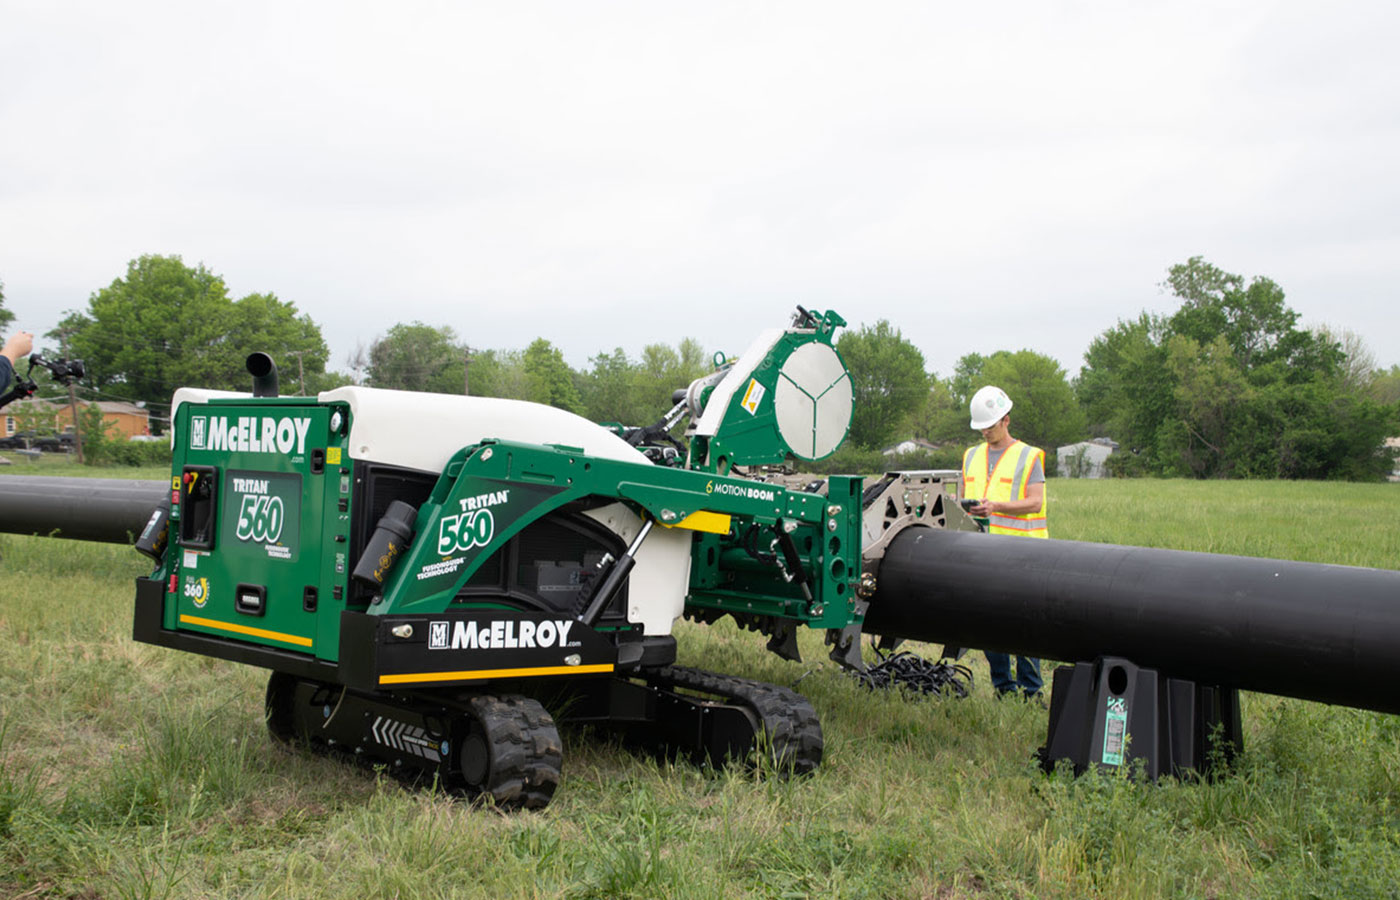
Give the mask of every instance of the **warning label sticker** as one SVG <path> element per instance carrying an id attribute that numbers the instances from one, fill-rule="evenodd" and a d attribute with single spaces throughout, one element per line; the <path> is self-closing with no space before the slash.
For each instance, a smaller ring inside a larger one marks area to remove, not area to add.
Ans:
<path id="1" fill-rule="evenodd" d="M 754 379 L 751 379 L 741 400 L 741 406 L 752 415 L 756 413 L 758 407 L 766 393 L 766 389 Z"/>

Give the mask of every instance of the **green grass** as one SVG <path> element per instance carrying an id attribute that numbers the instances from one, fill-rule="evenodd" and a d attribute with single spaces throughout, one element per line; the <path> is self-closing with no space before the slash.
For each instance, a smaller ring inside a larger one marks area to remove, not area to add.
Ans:
<path id="1" fill-rule="evenodd" d="M 263 671 L 131 642 L 131 580 L 144 570 L 140 556 L 122 547 L 0 535 L 0 897 L 157 898 L 566 897 L 868 897 L 872 898 L 1395 897 L 1400 880 L 1400 718 L 1254 694 L 1245 696 L 1246 751 L 1229 778 L 1145 785 L 1124 776 L 1046 777 L 1032 766 L 1030 752 L 1044 740 L 1046 712 L 1034 706 L 994 701 L 980 659 L 974 696 L 955 702 L 866 694 L 825 660 L 817 635 L 803 635 L 804 664 L 787 663 L 763 651 L 761 638 L 728 626 L 679 626 L 682 662 L 789 685 L 796 681 L 823 717 L 827 759 L 815 776 L 795 782 L 763 782 L 742 773 L 658 765 L 580 732 L 565 733 L 565 779 L 545 811 L 503 816 L 269 743 L 261 719 Z M 1400 568 L 1400 485 L 1058 481 L 1051 483 L 1051 528 L 1058 537 Z"/>
<path id="2" fill-rule="evenodd" d="M 1078 540 L 1384 568 L 1400 568 L 1400 484 L 1366 484 L 1331 482 L 1136 480 L 1055 480 L 1050 484 L 1048 513 L 1052 537 Z"/>
<path id="3" fill-rule="evenodd" d="M 9 460 L 9 465 L 0 465 L 0 475 L 39 475 L 48 476 L 138 479 L 167 479 L 170 474 L 169 466 L 96 466 L 79 464 L 74 455 L 63 453 L 44 453 L 36 457 L 27 457 L 13 451 L 0 450 L 0 457 Z"/>

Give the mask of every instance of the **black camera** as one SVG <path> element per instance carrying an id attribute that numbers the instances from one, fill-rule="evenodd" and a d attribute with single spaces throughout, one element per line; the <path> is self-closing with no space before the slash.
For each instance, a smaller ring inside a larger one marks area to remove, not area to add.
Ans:
<path id="1" fill-rule="evenodd" d="M 41 366 L 49 370 L 53 379 L 65 385 L 74 380 L 82 379 L 85 375 L 85 368 L 82 360 L 70 360 L 64 359 L 48 360 L 37 354 L 31 354 L 30 358 L 31 366 Z"/>
<path id="2" fill-rule="evenodd" d="M 959 501 L 960 506 L 966 511 L 970 511 L 973 507 L 982 503 L 982 500 L 974 498 L 961 498 Z"/>
<path id="3" fill-rule="evenodd" d="M 37 390 L 37 385 L 33 378 L 33 371 L 36 365 L 49 370 L 54 381 L 65 386 L 85 377 L 85 368 L 81 360 L 69 360 L 65 359 L 47 360 L 37 354 L 30 354 L 28 370 L 23 377 L 16 371 L 13 385 L 9 391 L 0 396 L 0 407 L 4 407 L 11 402 L 33 396 Z"/>

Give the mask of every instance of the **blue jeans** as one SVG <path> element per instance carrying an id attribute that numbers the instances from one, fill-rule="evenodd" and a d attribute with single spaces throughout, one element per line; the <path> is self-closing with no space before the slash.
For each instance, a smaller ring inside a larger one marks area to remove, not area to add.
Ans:
<path id="1" fill-rule="evenodd" d="M 1018 687 L 1028 696 L 1038 694 L 1043 685 L 1038 658 L 1017 656 L 1017 678 L 1012 680 L 1009 654 L 985 651 L 994 688 L 1000 693 L 1014 692 Z"/>

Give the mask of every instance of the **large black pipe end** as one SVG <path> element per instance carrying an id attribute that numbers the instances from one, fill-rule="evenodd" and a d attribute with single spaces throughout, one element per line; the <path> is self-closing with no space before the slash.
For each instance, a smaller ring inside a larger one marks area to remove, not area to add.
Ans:
<path id="1" fill-rule="evenodd" d="M 270 355 L 260 351 L 248 355 L 246 362 L 247 371 L 253 376 L 253 397 L 279 397 L 279 388 L 277 368 Z"/>
<path id="2" fill-rule="evenodd" d="M 879 567 L 877 591 L 863 622 L 867 633 L 1076 662 L 1114 656 L 1179 679 L 1400 714 L 1400 592 L 1400 571 L 1058 540 L 1041 540 L 913 527 L 893 538 Z"/>

